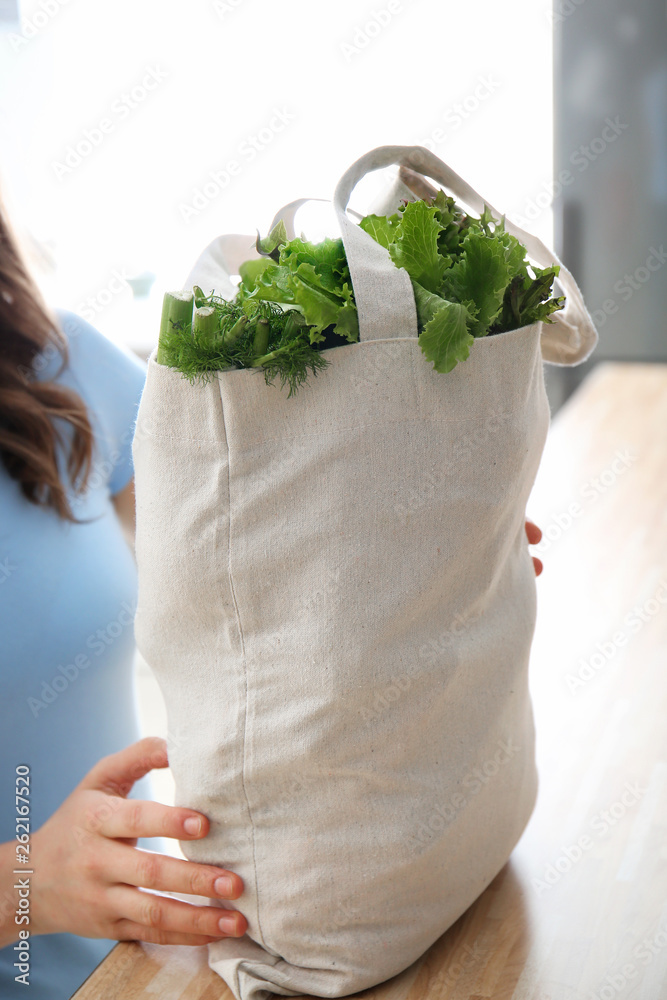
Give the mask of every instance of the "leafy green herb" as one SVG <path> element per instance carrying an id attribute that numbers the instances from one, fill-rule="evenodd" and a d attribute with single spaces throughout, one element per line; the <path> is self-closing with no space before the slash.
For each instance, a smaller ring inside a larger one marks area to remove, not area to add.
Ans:
<path id="1" fill-rule="evenodd" d="M 314 376 L 329 363 L 311 344 L 303 316 L 295 310 L 284 310 L 273 302 L 228 300 L 216 295 L 205 296 L 196 286 L 194 301 L 202 303 L 192 312 L 192 292 L 189 315 L 182 310 L 177 321 L 172 323 L 173 307 L 170 300 L 181 301 L 182 293 L 166 293 L 157 357 L 159 363 L 178 369 L 191 383 L 209 380 L 216 371 L 231 368 L 254 368 L 262 370 L 267 384 L 272 384 L 276 377 L 280 379 L 281 388 L 289 386 L 288 398 L 293 395 L 311 371 Z"/>

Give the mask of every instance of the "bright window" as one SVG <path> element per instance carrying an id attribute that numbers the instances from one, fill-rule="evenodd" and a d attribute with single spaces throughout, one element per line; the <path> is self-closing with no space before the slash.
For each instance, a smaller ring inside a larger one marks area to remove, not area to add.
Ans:
<path id="1" fill-rule="evenodd" d="M 551 0 L 478 1 L 453 5 L 430 0 L 337 0 L 336 4 L 299 0 L 194 0 L 190 3 L 167 0 L 32 0 L 21 4 L 21 25 L 0 24 L 0 173 L 15 223 L 41 248 L 40 280 L 51 303 L 78 311 L 109 336 L 147 351 L 156 339 L 163 290 L 180 287 L 199 253 L 218 233 L 264 230 L 280 205 L 300 196 L 330 197 L 338 177 L 353 160 L 373 146 L 391 143 L 428 145 L 503 212 L 518 220 L 538 199 L 542 206 L 527 225 L 547 242 L 552 240 L 551 212 L 546 202 L 552 168 Z M 325 205 L 305 208 L 296 223 L 312 238 L 338 234 L 332 211 Z M 361 210 L 388 181 L 391 172 L 381 171 L 358 187 L 350 206 Z M 146 271 L 156 275 L 151 297 L 135 300 L 126 279 Z"/>

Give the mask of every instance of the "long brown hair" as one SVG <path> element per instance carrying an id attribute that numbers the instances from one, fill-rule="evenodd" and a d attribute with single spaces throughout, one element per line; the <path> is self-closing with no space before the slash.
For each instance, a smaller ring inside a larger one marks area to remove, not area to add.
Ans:
<path id="1" fill-rule="evenodd" d="M 66 466 L 72 488 L 79 492 L 84 489 L 91 470 L 93 447 L 93 433 L 85 403 L 76 392 L 53 381 L 36 379 L 35 360 L 58 355 L 61 361 L 56 377 L 68 362 L 67 340 L 60 328 L 56 317 L 47 306 L 29 269 L 4 207 L 0 200 L 0 458 L 9 475 L 19 483 L 23 495 L 32 503 L 52 508 L 65 520 L 75 521 L 57 463 L 58 447 L 65 447 L 63 436 L 52 418 L 59 418 L 70 424 L 72 432 L 67 448 Z"/>

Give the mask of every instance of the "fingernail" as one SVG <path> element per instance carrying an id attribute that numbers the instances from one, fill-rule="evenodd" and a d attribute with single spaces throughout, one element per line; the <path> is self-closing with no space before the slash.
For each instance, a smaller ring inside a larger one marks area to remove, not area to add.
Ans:
<path id="1" fill-rule="evenodd" d="M 236 935 L 237 925 L 236 918 L 233 916 L 226 916 L 219 919 L 219 927 L 222 932 L 231 935 Z"/>
<path id="2" fill-rule="evenodd" d="M 234 891 L 234 884 L 232 879 L 228 876 L 222 876 L 217 878 L 214 884 L 214 888 L 217 895 L 221 897 L 228 897 L 232 895 Z"/>
<path id="3" fill-rule="evenodd" d="M 184 822 L 184 828 L 187 834 L 193 836 L 199 834 L 201 830 L 201 819 L 197 817 L 189 817 Z"/>

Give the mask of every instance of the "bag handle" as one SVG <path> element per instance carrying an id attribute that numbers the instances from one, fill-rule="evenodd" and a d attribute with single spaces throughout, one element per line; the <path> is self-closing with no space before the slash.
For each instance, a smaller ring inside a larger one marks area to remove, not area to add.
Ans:
<path id="1" fill-rule="evenodd" d="M 280 209 L 276 213 L 269 227 L 270 232 L 282 218 L 285 225 L 288 240 L 295 239 L 294 220 L 296 215 L 301 206 L 309 202 L 313 202 L 317 201 L 330 203 L 330 199 L 320 198 L 303 198 L 292 201 Z M 350 209 L 350 213 L 360 219 L 364 216 Z"/>
<path id="2" fill-rule="evenodd" d="M 191 289 L 196 283 L 207 294 L 214 292 L 226 299 L 231 299 L 236 295 L 237 287 L 230 279 L 230 275 L 239 273 L 239 267 L 245 261 L 261 257 L 256 250 L 256 236 L 248 234 L 226 234 L 217 237 L 202 252 L 185 280 L 183 288 Z"/>
<path id="3" fill-rule="evenodd" d="M 359 315 L 360 339 L 381 339 L 387 336 L 416 335 L 416 316 L 413 291 L 407 273 L 393 264 L 387 250 L 350 220 L 346 213 L 349 198 L 359 180 L 371 171 L 397 163 L 437 181 L 477 214 L 482 214 L 485 203 L 495 217 L 502 215 L 453 170 L 425 147 L 389 145 L 375 148 L 358 159 L 346 170 L 336 186 L 333 201 L 347 255 Z M 553 322 L 542 324 L 542 358 L 555 364 L 568 365 L 578 364 L 588 358 L 598 341 L 598 335 L 575 280 L 556 255 L 536 237 L 506 219 L 506 229 L 526 246 L 529 256 L 541 267 L 557 264 L 560 268 L 558 281 L 566 296 L 566 309 L 552 315 Z"/>
<path id="4" fill-rule="evenodd" d="M 214 291 L 226 299 L 232 299 L 238 290 L 229 276 L 239 273 L 240 264 L 248 260 L 259 259 L 261 255 L 256 251 L 256 236 L 241 234 L 227 234 L 219 236 L 210 243 L 198 258 L 185 281 L 184 288 L 190 288 L 197 283 L 207 295 Z M 270 232 L 282 217 L 284 222 L 289 240 L 294 239 L 294 218 L 301 205 L 311 201 L 330 202 L 330 199 L 316 198 L 302 198 L 291 202 L 279 209 L 269 228 Z M 360 219 L 361 214 L 349 211 Z"/>

